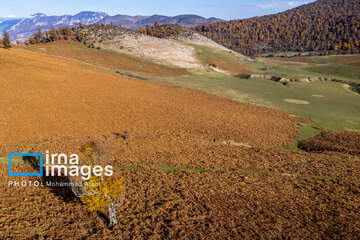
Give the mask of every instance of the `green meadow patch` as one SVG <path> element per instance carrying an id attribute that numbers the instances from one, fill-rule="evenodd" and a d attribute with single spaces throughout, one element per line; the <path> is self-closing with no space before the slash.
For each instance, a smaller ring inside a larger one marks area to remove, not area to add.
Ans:
<path id="1" fill-rule="evenodd" d="M 281 110 L 297 116 L 313 119 L 316 122 L 300 127 L 301 134 L 289 148 L 296 150 L 297 142 L 318 134 L 322 131 L 313 128 L 313 126 L 321 126 L 328 130 L 360 130 L 360 94 L 350 90 L 341 83 L 325 81 L 311 82 L 291 82 L 285 85 L 270 80 L 260 79 L 247 79 L 233 76 L 229 76 L 213 71 L 205 71 L 190 70 L 191 75 L 168 78 L 155 78 L 156 81 L 164 81 L 176 85 L 194 89 L 248 103 L 264 106 Z M 312 77 L 323 77 L 336 78 L 351 81 L 359 81 L 360 77 L 360 67 L 346 65 L 339 61 L 329 56 L 308 58 L 309 66 L 291 66 L 277 65 L 266 63 L 269 58 L 260 58 L 253 62 L 239 60 L 236 54 L 204 47 L 195 47 L 198 59 L 207 67 L 206 62 L 206 58 L 216 57 L 220 57 L 240 62 L 252 68 L 252 73 L 266 75 L 298 79 Z M 291 61 L 296 61 L 298 58 L 292 58 Z"/>

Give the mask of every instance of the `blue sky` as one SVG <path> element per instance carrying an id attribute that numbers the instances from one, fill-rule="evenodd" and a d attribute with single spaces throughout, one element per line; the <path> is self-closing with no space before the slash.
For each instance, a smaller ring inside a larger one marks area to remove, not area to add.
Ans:
<path id="1" fill-rule="evenodd" d="M 84 10 L 97 11 L 102 11 L 112 15 L 120 14 L 133 15 L 149 15 L 158 14 L 170 16 L 185 14 L 195 14 L 207 17 L 217 17 L 228 20 L 233 19 L 245 18 L 280 12 L 315 0 L 222 0 L 155 0 L 151 1 L 147 0 L 128 0 L 124 1 L 114 0 L 63 0 L 59 1 L 41 0 L 11 0 L 2 2 L 0 9 L 0 17 L 20 17 L 29 16 L 34 13 L 41 12 L 47 15 L 57 15 L 70 14 L 72 15 Z"/>

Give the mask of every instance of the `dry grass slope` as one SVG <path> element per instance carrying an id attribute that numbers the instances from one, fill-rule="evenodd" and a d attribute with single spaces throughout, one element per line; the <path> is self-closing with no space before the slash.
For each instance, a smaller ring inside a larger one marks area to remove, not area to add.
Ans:
<path id="1" fill-rule="evenodd" d="M 352 154 L 356 155 L 360 155 L 360 132 L 350 131 L 327 131 L 329 132 L 324 132 L 320 135 L 304 141 L 300 142 L 299 147 L 307 151 L 325 151 L 340 152 Z"/>
<path id="2" fill-rule="evenodd" d="M 24 152 L 33 143 L 33 152 L 76 152 L 82 143 L 99 135 L 116 137 L 113 152 L 116 157 L 113 163 L 116 175 L 124 177 L 126 185 L 125 204 L 118 209 L 119 225 L 112 229 L 107 229 L 105 219 L 98 214 L 89 212 L 66 188 L 32 187 L 8 187 L 7 182 L 14 179 L 7 176 L 7 164 L 0 164 L 0 174 L 3 178 L 0 191 L 0 239 L 128 239 L 132 237 L 160 239 L 246 239 L 297 238 L 356 239 L 360 237 L 360 218 L 357 210 L 360 205 L 360 156 L 336 152 L 312 153 L 290 151 L 274 147 L 291 144 L 298 133 L 298 124 L 304 120 L 280 111 L 238 102 L 188 89 L 116 76 L 91 65 L 55 56 L 33 48 L 15 48 L 10 51 L 0 50 L 0 146 L 0 157 L 17 149 Z M 190 171 L 168 172 L 153 167 L 165 164 L 174 167 L 186 167 Z M 29 165 L 16 165 L 17 170 L 30 171 Z M 16 180 L 43 180 L 47 179 L 22 177 Z M 192 171 L 191 168 L 208 169 L 207 173 Z M 125 140 L 121 136 L 126 131 L 131 132 L 130 137 Z"/>
<path id="3" fill-rule="evenodd" d="M 310 179 L 287 176 L 266 175 L 260 176 L 254 175 L 246 176 L 236 173 L 195 173 L 191 172 L 169 173 L 153 169 L 139 168 L 135 170 L 122 172 L 127 184 L 125 204 L 119 208 L 119 225 L 110 230 L 106 228 L 106 222 L 96 214 L 88 212 L 75 198 L 62 199 L 65 189 L 44 187 L 10 188 L 6 186 L 1 187 L 0 198 L 1 210 L 0 223 L 1 229 L 0 238 L 5 239 L 62 239 L 66 238 L 79 239 L 128 239 L 132 237 L 160 239 L 224 239 L 299 238 L 328 238 L 355 239 L 360 236 L 359 217 L 356 211 L 360 203 L 359 192 L 360 183 L 337 180 Z M 1 165 L 0 172 L 6 182 L 11 179 L 6 176 L 6 167 Z"/>
<path id="4" fill-rule="evenodd" d="M 239 142 L 247 142 L 253 146 L 270 147 L 289 144 L 298 133 L 296 124 L 302 120 L 283 112 L 242 103 L 190 90 L 163 84 L 159 84 L 118 77 L 90 66 L 38 52 L 16 48 L 11 51 L 1 52 L 2 56 L 0 83 L 0 110 L 3 114 L 1 118 L 0 131 L 0 142 L 2 146 L 14 143 L 27 142 L 31 143 L 45 139 L 69 136 L 74 137 L 82 137 L 101 133 L 106 134 L 131 129 L 135 135 L 144 136 L 154 136 L 161 134 L 175 136 L 179 135 L 191 136 L 203 139 L 209 139 L 213 137 L 224 139 L 233 139 Z M 266 141 L 260 136 L 266 136 Z"/>

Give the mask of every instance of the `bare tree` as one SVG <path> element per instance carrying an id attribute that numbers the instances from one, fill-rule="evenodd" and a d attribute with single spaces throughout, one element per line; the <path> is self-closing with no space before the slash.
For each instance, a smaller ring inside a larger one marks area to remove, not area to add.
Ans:
<path id="1" fill-rule="evenodd" d="M 34 38 L 35 39 L 37 44 L 41 43 L 42 41 L 43 43 L 43 37 L 44 39 L 42 31 L 41 26 L 38 25 L 37 27 L 37 31 L 33 34 Z"/>

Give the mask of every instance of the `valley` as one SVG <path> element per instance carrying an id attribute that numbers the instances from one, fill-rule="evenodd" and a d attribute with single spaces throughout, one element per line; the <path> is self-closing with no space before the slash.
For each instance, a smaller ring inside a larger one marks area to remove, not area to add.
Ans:
<path id="1" fill-rule="evenodd" d="M 268 23 L 270 37 L 273 29 L 280 29 L 292 13 L 307 23 L 319 18 L 302 17 L 311 7 L 317 15 L 324 9 L 334 9 L 334 0 L 323 9 L 325 2 L 321 0 L 276 15 L 232 21 L 188 15 L 169 17 L 158 15 L 149 16 L 109 15 L 102 12 L 86 12 L 54 18 L 38 13 L 32 20 L 48 20 L 62 18 L 72 21 L 83 17 L 89 24 L 56 28 L 52 25 L 49 32 L 26 33 L 26 44 L 11 45 L 9 39 L 1 41 L 0 59 L 0 176 L 0 239 L 324 239 L 360 239 L 360 233 L 360 92 L 360 56 L 353 47 L 353 54 L 345 49 L 317 51 L 309 49 L 297 49 L 299 40 L 282 45 L 275 41 L 266 42 L 271 49 L 257 49 L 260 37 L 230 42 L 224 40 L 254 31 L 248 28 L 233 33 L 238 24 Z M 35 155 L 15 155 L 9 160 L 8 153 L 43 153 L 47 162 L 52 153 L 58 154 L 58 174 L 26 175 L 47 168 Z M 77 156 L 75 169 L 90 169 L 83 181 L 59 173 L 70 165 L 67 156 Z M 100 187 L 77 188 L 76 184 L 100 183 Z M 123 23 L 134 29 L 141 23 L 150 23 L 133 31 L 118 25 Z M 348 10 L 356 15 L 358 5 Z M 352 14 L 348 21 L 352 24 L 357 20 Z M 192 29 L 171 23 L 188 24 Z M 27 17 L 23 22 L 34 28 Z M 11 176 L 10 172 L 24 174 L 20 176 Z M 353 0 L 344 0 L 346 6 Z"/>

